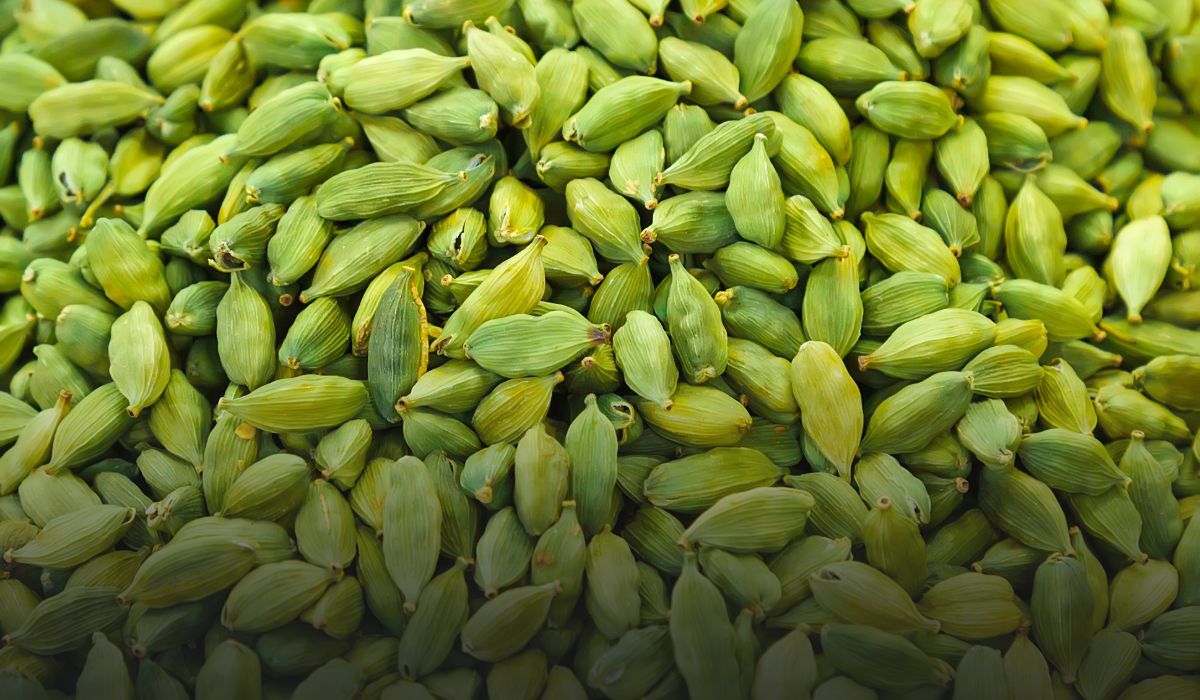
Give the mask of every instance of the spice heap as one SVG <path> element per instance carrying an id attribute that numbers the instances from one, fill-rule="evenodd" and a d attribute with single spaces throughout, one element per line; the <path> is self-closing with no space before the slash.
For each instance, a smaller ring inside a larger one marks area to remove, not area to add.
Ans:
<path id="1" fill-rule="evenodd" d="M 30 698 L 648 698 L 1182 698 L 1200 693 L 1200 188 L 1200 5 L 1182 0 L 680 0 L 282 0 L 0 0 L 0 468 L 0 696 Z"/>

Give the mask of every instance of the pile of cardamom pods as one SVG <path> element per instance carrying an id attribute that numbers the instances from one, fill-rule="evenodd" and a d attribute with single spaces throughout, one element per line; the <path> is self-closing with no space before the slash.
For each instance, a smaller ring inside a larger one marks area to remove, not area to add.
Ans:
<path id="1" fill-rule="evenodd" d="M 92 699 L 507 700 L 1180 699 L 1200 697 L 1200 146 L 1200 3 L 1189 0 L 592 0 L 0 0 L 0 682 L 0 698 Z"/>

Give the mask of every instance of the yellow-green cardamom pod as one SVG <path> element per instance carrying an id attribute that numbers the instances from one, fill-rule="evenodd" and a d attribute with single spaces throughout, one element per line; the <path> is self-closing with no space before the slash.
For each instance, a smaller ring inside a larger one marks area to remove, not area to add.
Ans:
<path id="1" fill-rule="evenodd" d="M 222 366 L 232 382 L 254 389 L 268 382 L 275 375 L 276 359 L 272 350 L 274 343 L 275 329 L 269 306 L 259 293 L 243 280 L 241 272 L 231 274 L 231 283 L 217 307 L 216 314 L 216 335 Z M 270 343 L 247 343 L 245 338 L 270 339 Z"/>
<path id="2" fill-rule="evenodd" d="M 96 505 L 59 516 L 48 522 L 34 538 L 19 548 L 5 552 L 5 561 L 43 567 L 70 568 L 78 565 L 109 549 L 118 541 L 134 520 L 135 510 L 114 505 Z"/>
<path id="3" fill-rule="evenodd" d="M 397 410 L 408 408 L 426 407 L 449 413 L 460 413 L 471 410 L 498 384 L 502 381 L 501 377 L 490 372 L 467 360 L 451 360 L 422 374 L 408 393 L 397 401 Z"/>
<path id="4" fill-rule="evenodd" d="M 66 78 L 51 64 L 34 56 L 22 52 L 6 54 L 0 62 L 0 75 L 10 88 L 3 97 L 0 107 L 14 113 L 24 112 L 39 95 L 49 90 L 67 83 Z"/>
<path id="5" fill-rule="evenodd" d="M 880 82 L 907 79 L 907 73 L 894 65 L 883 51 L 861 38 L 842 36 L 826 36 L 803 42 L 796 60 L 797 68 L 804 74 L 818 81 L 838 97 L 855 97 L 867 91 Z"/>
<path id="6" fill-rule="evenodd" d="M 523 649 L 543 626 L 553 600 L 561 587 L 557 580 L 545 584 L 517 587 L 502 593 L 495 598 L 484 603 L 468 620 L 461 632 L 462 648 L 464 652 L 482 660 L 497 661 L 508 657 Z"/>
<path id="7" fill-rule="evenodd" d="M 340 13 L 313 14 L 305 13 L 293 13 L 277 14 L 271 13 L 254 17 L 240 29 L 239 34 L 245 43 L 248 55 L 258 64 L 286 69 L 314 69 L 323 56 L 342 50 L 355 43 L 361 43 L 363 38 L 361 24 L 354 22 L 346 22 Z"/>
<path id="8" fill-rule="evenodd" d="M 1028 435 L 1022 439 L 1018 454 L 1023 465 L 1029 472 L 1052 488 L 1065 492 L 1097 495 L 1113 487 L 1127 487 L 1129 477 L 1122 473 L 1099 441 L 1089 435 L 1057 428 L 1050 429 Z"/>
<path id="9" fill-rule="evenodd" d="M 964 367 L 963 371 L 971 375 L 973 379 L 973 390 L 978 395 L 993 398 L 1011 398 L 1025 395 L 1037 388 L 1042 380 L 1043 371 L 1035 355 L 1026 350 L 1015 345 L 1005 344 L 988 348 L 980 353 Z"/>
<path id="10" fill-rule="evenodd" d="M 93 633 L 86 631 L 105 628 L 121 622 L 129 610 L 119 604 L 117 598 L 118 589 L 114 587 L 98 586 L 72 588 L 44 599 L 34 608 L 20 627 L 6 635 L 8 644 L 32 653 L 48 656 L 83 648 Z"/>
<path id="11" fill-rule="evenodd" d="M 1122 688 L 1126 687 L 1141 656 L 1141 644 L 1135 636 L 1129 633 L 1115 630 L 1102 630 L 1094 635 L 1078 671 L 1076 683 L 1081 692 L 1105 694 L 1117 693 Z"/>
<path id="12" fill-rule="evenodd" d="M 1142 309 L 1155 295 L 1163 282 L 1170 264 L 1170 236 L 1166 221 L 1159 215 L 1136 220 L 1125 225 L 1116 234 L 1106 264 L 1116 292 L 1125 303 L 1127 316 L 1131 323 L 1140 323 Z"/>
<path id="13" fill-rule="evenodd" d="M 655 73 L 657 55 L 659 47 L 651 22 L 632 4 L 623 0 L 585 0 L 572 6 L 572 13 L 581 39 L 615 65 L 643 74 Z"/>
<path id="14" fill-rule="evenodd" d="M 390 116 L 374 116 L 355 111 L 352 116 L 358 122 L 380 161 L 385 162 L 404 162 L 421 164 L 440 152 L 435 140 L 430 136 L 415 129 L 398 117 Z"/>
<path id="15" fill-rule="evenodd" d="M 124 125 L 146 116 L 164 101 L 162 97 L 146 88 L 107 80 L 88 80 L 81 82 L 63 84 L 41 93 L 29 103 L 28 110 L 35 131 L 42 136 L 61 139 L 92 134 L 101 129 Z"/>
<path id="16" fill-rule="evenodd" d="M 752 410 L 776 423 L 788 425 L 797 421 L 798 411 L 791 383 L 791 367 L 788 361 L 773 354 L 765 348 L 750 340 L 732 338 L 728 340 L 729 356 L 725 378 L 730 382 L 731 387 L 741 393 Z"/>
<path id="17" fill-rule="evenodd" d="M 923 448 L 937 435 L 946 431 L 963 415 L 972 397 L 971 378 L 963 372 L 939 372 L 917 383 L 906 386 L 880 403 L 869 420 L 862 444 L 863 451 L 885 451 L 889 453 L 905 453 Z"/>
<path id="18" fill-rule="evenodd" d="M 668 304 L 669 330 L 686 379 L 696 384 L 723 374 L 728 359 L 727 334 L 721 322 L 719 309 L 701 283 L 688 273 L 677 255 L 671 255 L 670 259 L 671 273 L 671 284 Z"/>
<path id="19" fill-rule="evenodd" d="M 415 127 L 426 133 L 456 146 L 483 142 L 495 137 L 500 120 L 499 107 L 487 93 L 477 89 L 452 87 L 428 97 L 404 109 L 404 118 Z"/>
<path id="20" fill-rule="evenodd" d="M 617 433 L 612 423 L 600 410 L 592 393 L 585 398 L 585 408 L 572 422 L 565 435 L 564 446 L 571 460 L 570 475 L 570 490 L 577 504 L 580 521 L 586 532 L 596 533 L 613 523 L 606 522 L 615 488 L 618 468 L 617 463 Z"/>
<path id="21" fill-rule="evenodd" d="M 738 697 L 741 691 L 738 686 L 737 659 L 734 652 L 734 631 L 723 605 L 724 601 L 719 589 L 700 573 L 697 556 L 690 552 L 684 554 L 683 572 L 674 585 L 671 596 L 670 630 L 676 665 L 688 686 L 689 695 L 702 698 Z"/>
<path id="22" fill-rule="evenodd" d="M 299 296 L 300 301 L 306 303 L 318 298 L 347 296 L 364 288 L 373 277 L 411 252 L 425 227 L 424 223 L 404 214 L 393 215 L 364 220 L 350 230 L 336 237 L 325 249 L 315 267 L 310 285 Z"/>
<path id="23" fill-rule="evenodd" d="M 1078 560 L 1059 554 L 1052 554 L 1036 571 L 1030 608 L 1034 637 L 1049 660 L 1066 679 L 1073 680 L 1085 653 L 1092 634 L 1090 627 L 1092 600 L 1084 567 Z"/>
<path id="24" fill-rule="evenodd" d="M 70 138 L 63 141 L 55 150 L 50 162 L 52 175 L 56 186 L 63 202 L 81 204 L 85 202 L 93 202 L 98 196 L 105 184 L 109 162 L 108 152 L 98 144 L 83 141 L 77 138 Z"/>
<path id="25" fill-rule="evenodd" d="M 919 531 L 917 522 L 894 506 L 889 496 L 880 496 L 862 520 L 861 533 L 869 564 L 893 578 L 910 596 L 922 589 L 928 576 L 926 562 L 926 544 Z"/>
<path id="26" fill-rule="evenodd" d="M 1142 34 L 1132 26 L 1116 26 L 1109 31 L 1106 43 L 1101 53 L 1100 94 L 1103 101 L 1113 113 L 1142 132 L 1149 132 L 1154 127 L 1153 114 L 1157 96 L 1155 76 Z"/>
<path id="27" fill-rule="evenodd" d="M 805 339 L 797 313 L 763 292 L 749 287 L 736 287 L 715 293 L 714 298 L 721 310 L 723 321 L 730 335 L 755 341 L 784 359 L 793 358 Z"/>
<path id="28" fill-rule="evenodd" d="M 167 330 L 174 334 L 198 337 L 210 336 L 215 332 L 217 325 L 217 309 L 220 302 L 227 292 L 230 284 L 219 281 L 202 281 L 184 287 L 175 295 L 165 313 L 164 320 Z"/>
<path id="29" fill-rule="evenodd" d="M 817 685 L 819 674 L 812 645 L 803 629 L 798 628 L 788 633 L 765 649 L 760 657 L 756 667 L 752 693 L 753 697 L 769 697 L 777 691 L 786 696 L 799 695 L 809 695 Z"/>
<path id="30" fill-rule="evenodd" d="M 998 75 L 987 80 L 978 96 L 974 97 L 971 104 L 973 110 L 983 113 L 1006 112 L 1026 117 L 1042 128 L 1046 136 L 1052 137 L 1066 131 L 1084 126 L 1087 120 L 1073 113 L 1062 97 L 1050 88 L 1028 77 Z"/>
<path id="31" fill-rule="evenodd" d="M 136 417 L 141 411 L 154 403 L 165 389 L 170 376 L 171 360 L 162 327 L 150 305 L 142 301 L 135 301 L 129 310 L 114 321 L 109 347 L 109 355 L 112 359 L 110 370 L 114 383 L 127 400 L 130 415 Z"/>
<path id="32" fill-rule="evenodd" d="M 890 81 L 881 83 L 858 97 L 855 103 L 858 109 L 873 125 L 886 133 L 911 139 L 937 139 L 962 122 L 962 117 L 957 115 L 944 92 L 931 84 L 918 81 Z"/>
<path id="33" fill-rule="evenodd" d="M 958 258 L 965 249 L 971 249 L 979 244 L 978 223 L 971 213 L 960 206 L 952 195 L 940 189 L 928 189 L 924 194 L 920 209 L 924 221 L 941 235 L 954 255 Z"/>
<path id="34" fill-rule="evenodd" d="M 908 13 L 907 26 L 913 38 L 913 42 L 919 55 L 928 58 L 935 58 L 957 42 L 968 32 L 975 20 L 970 3 L 959 0 L 916 0 Z"/>
<path id="35" fill-rule="evenodd" d="M 752 115 L 744 118 L 724 123 L 698 139 L 694 145 L 680 158 L 674 161 L 656 177 L 656 185 L 670 184 L 694 190 L 717 190 L 727 187 L 733 168 L 751 149 L 759 134 L 774 142 L 777 150 L 778 139 L 775 135 L 775 124 L 768 115 Z"/>
<path id="36" fill-rule="evenodd" d="M 862 403 L 859 389 L 846 370 L 837 351 L 826 343 L 819 341 L 810 341 L 801 345 L 791 365 L 792 385 L 804 429 L 820 451 L 843 479 L 849 480 L 853 460 L 858 451 L 863 425 Z"/>
<path id="37" fill-rule="evenodd" d="M 205 663 L 200 668 L 196 677 L 196 697 L 213 698 L 238 695 L 256 695 L 261 693 L 261 661 L 255 650 L 246 646 L 234 639 L 226 639 L 215 646 L 207 656 Z"/>
<path id="38" fill-rule="evenodd" d="M 905 637 L 866 625 L 836 623 L 827 625 L 821 631 L 822 648 L 834 667 L 857 682 L 872 688 L 893 692 L 905 692 L 921 686 L 944 687 L 950 685 L 953 674 L 951 667 L 944 661 L 927 655 Z"/>
<path id="39" fill-rule="evenodd" d="M 924 615 L 904 590 L 885 574 L 863 562 L 847 561 L 825 565 L 810 577 L 810 585 L 814 596 L 821 605 L 851 624 L 870 624 L 878 629 L 893 632 L 939 631 L 939 622 Z"/>
<path id="40" fill-rule="evenodd" d="M 532 111 L 540 99 L 540 89 L 533 64 L 500 37 L 487 31 L 477 28 L 469 20 L 463 27 L 470 64 L 481 89 L 493 98 L 503 111 L 505 120 L 517 128 L 522 128 L 529 125 Z"/>
<path id="41" fill-rule="evenodd" d="M 745 108 L 749 101 L 739 92 L 739 73 L 737 67 L 724 55 L 718 51 L 702 44 L 673 37 L 665 37 L 659 42 L 658 53 L 664 69 L 673 80 L 692 82 L 690 97 L 696 104 L 706 105 L 728 103 L 738 110 Z"/>
<path id="42" fill-rule="evenodd" d="M 368 400 L 367 390 L 362 382 L 334 375 L 304 375 L 275 380 L 263 385 L 242 397 L 219 399 L 217 411 L 225 410 L 254 427 L 274 433 L 308 432 L 322 428 L 337 426 L 358 416 Z"/>
<path id="43" fill-rule="evenodd" d="M 494 598 L 501 590 L 516 585 L 525 578 L 530 568 L 530 559 L 534 551 L 534 541 L 525 530 L 512 507 L 505 507 L 497 511 L 488 521 L 475 548 L 475 564 L 474 581 L 488 599 Z"/>
<path id="44" fill-rule="evenodd" d="M 687 82 L 672 82 L 646 76 L 628 76 L 596 91 L 589 100 L 563 123 L 562 135 L 565 140 L 576 143 L 587 151 L 596 152 L 609 151 L 661 121 L 663 117 L 680 98 L 690 92 L 691 84 Z"/>
<path id="45" fill-rule="evenodd" d="M 278 453 L 263 458 L 247 467 L 237 478 L 226 494 L 222 516 L 272 520 L 292 514 L 303 502 L 311 476 L 307 464 L 301 459 L 288 453 Z"/>
<path id="46" fill-rule="evenodd" d="M 155 552 L 143 562 L 132 582 L 119 596 L 123 601 L 141 603 L 151 608 L 161 608 L 202 599 L 232 586 L 254 567 L 255 559 L 253 543 L 232 537 L 173 542 Z"/>
<path id="47" fill-rule="evenodd" d="M 607 153 L 591 153 L 564 141 L 552 141 L 544 146 L 535 167 L 539 179 L 556 191 L 563 191 L 569 183 L 582 178 L 600 178 L 604 176 L 609 166 L 610 159 Z"/>
<path id="48" fill-rule="evenodd" d="M 947 281 L 948 286 L 953 287 L 961 280 L 961 271 L 957 260 L 936 232 L 917 223 L 907 216 L 889 213 L 879 214 L 864 213 L 861 218 L 865 223 L 865 233 L 868 249 L 873 256 L 894 272 L 907 270 L 937 274 Z"/>
<path id="49" fill-rule="evenodd" d="M 449 569 L 435 577 L 422 591 L 414 613 L 399 642 L 400 674 L 410 678 L 423 677 L 437 668 L 450 652 L 455 638 L 468 619 L 467 592 L 466 582 L 463 574 L 464 564 L 460 559 Z"/>
<path id="50" fill-rule="evenodd" d="M 139 235 L 160 231 L 173 223 L 189 210 L 208 207 L 223 194 L 247 161 L 246 157 L 230 152 L 237 142 L 237 135 L 227 134 L 210 141 L 187 149 L 176 148 L 163 164 L 160 175 L 146 192 L 144 217 L 139 228 Z"/>
<path id="51" fill-rule="evenodd" d="M 59 425 L 71 408 L 69 395 L 63 394 L 53 406 L 35 414 L 28 415 L 22 428 L 17 432 L 16 441 L 0 458 L 0 493 L 7 494 L 13 493 L 32 471 L 43 464 L 51 453 L 53 439 Z"/>
<path id="52" fill-rule="evenodd" d="M 313 187 L 339 171 L 352 142 L 343 140 L 335 143 L 318 145 L 278 154 L 257 167 L 250 173 L 245 182 L 246 198 L 251 202 L 289 204 L 310 191 Z"/>
<path id="53" fill-rule="evenodd" d="M 345 353 L 350 327 L 349 317 L 334 299 L 323 296 L 301 310 L 281 343 L 278 353 L 279 364 L 295 369 L 318 369 L 325 366 Z"/>
<path id="54" fill-rule="evenodd" d="M 770 94 L 791 69 L 801 46 L 802 28 L 804 24 L 804 14 L 797 4 L 780 0 L 767 0 L 757 4 L 750 10 L 734 43 L 733 58 L 739 73 L 741 91 L 747 102 L 754 102 Z"/>
<path id="55" fill-rule="evenodd" d="M 442 517 L 434 483 L 424 464 L 419 459 L 407 457 L 397 461 L 390 472 L 390 484 L 384 510 L 383 533 L 383 553 L 389 574 L 405 598 L 404 610 L 410 614 L 415 610 L 421 590 L 430 580 L 434 573 L 440 548 Z"/>
<path id="56" fill-rule="evenodd" d="M 844 197 L 833 160 L 811 131 L 778 112 L 766 112 L 776 126 L 780 145 L 772 160 L 780 175 L 785 194 L 801 194 L 813 201 L 820 210 L 834 220 L 841 219 L 844 214 Z"/>
<path id="57" fill-rule="evenodd" d="M 534 71 L 540 91 L 540 98 L 531 111 L 529 124 L 522 132 L 531 157 L 536 161 L 545 146 L 558 136 L 566 120 L 586 102 L 589 73 L 587 63 L 581 54 L 568 50 L 565 45 L 548 49 L 538 61 Z M 570 27 L 574 31 L 573 20 Z"/>
<path id="58" fill-rule="evenodd" d="M 814 505 L 814 498 L 806 492 L 784 487 L 760 487 L 725 496 L 697 517 L 680 538 L 680 544 L 686 548 L 702 545 L 717 547 L 733 552 L 773 552 L 781 549 L 802 530 Z"/>
<path id="59" fill-rule="evenodd" d="M 863 305 L 858 290 L 858 259 L 848 245 L 843 247 L 837 255 L 817 263 L 808 277 L 803 301 L 802 314 L 807 338 L 827 343 L 842 355 L 847 354 L 859 339 L 863 314 Z"/>
<path id="60" fill-rule="evenodd" d="M 787 219 L 786 203 L 779 176 L 769 159 L 766 147 L 768 136 L 760 131 L 755 136 L 750 151 L 739 160 L 730 171 L 726 199 L 726 206 L 740 235 L 747 240 L 767 248 L 777 248 L 784 240 Z"/>
<path id="61" fill-rule="evenodd" d="M 1110 585 L 1109 629 L 1125 631 L 1139 628 L 1157 618 L 1170 607 L 1178 592 L 1179 574 L 1169 562 L 1157 560 L 1148 560 L 1144 562 L 1136 562 L 1117 572 Z"/>
<path id="62" fill-rule="evenodd" d="M 262 104 L 250 114 L 238 129 L 236 144 L 223 153 L 227 155 L 235 154 L 245 157 L 272 155 L 318 134 L 334 121 L 339 111 L 336 101 L 321 82 L 311 81 L 284 90 Z"/>
<path id="63" fill-rule="evenodd" d="M 234 631 L 257 632 L 270 630 L 294 620 L 306 609 L 318 601 L 337 574 L 321 567 L 301 561 L 283 561 L 260 566 L 240 580 L 230 592 L 221 613 L 221 621 L 224 626 Z"/>
<path id="64" fill-rule="evenodd" d="M 344 570 L 354 557 L 354 521 L 350 505 L 332 483 L 319 478 L 309 485 L 307 494 L 297 513 L 295 526 L 297 547 L 301 555 L 311 563 L 336 573 Z"/>
<path id="65" fill-rule="evenodd" d="M 205 61 L 205 70 L 200 84 L 199 107 L 206 112 L 220 111 L 237 105 L 248 95 L 255 85 L 256 67 L 250 59 L 246 51 L 244 42 L 239 37 L 232 37 Z"/>
<path id="66" fill-rule="evenodd" d="M 1126 489 L 1122 487 L 1114 487 L 1097 495 L 1067 494 L 1067 502 L 1075 520 L 1086 533 L 1102 541 L 1131 561 L 1144 561 L 1148 556 L 1140 548 L 1141 518 Z"/>
<path id="67" fill-rule="evenodd" d="M 958 369 L 982 350 L 991 346 L 995 336 L 995 324 L 977 312 L 951 308 L 937 311 L 900 325 L 877 350 L 859 357 L 859 369 L 873 368 L 901 379 L 920 379 L 937 372 Z"/>
<path id="68" fill-rule="evenodd" d="M 747 241 L 740 241 L 720 248 L 704 262 L 703 266 L 718 277 L 724 286 L 748 286 L 758 288 L 771 293 L 785 294 L 796 286 L 799 280 L 799 274 L 792 263 L 782 256 L 763 247 Z"/>
<path id="69" fill-rule="evenodd" d="M 1131 434 L 1136 430 L 1142 431 L 1147 439 L 1168 441 L 1179 444 L 1186 444 L 1190 438 L 1186 422 L 1166 407 L 1156 402 L 1137 391 L 1118 384 L 1101 387 L 1095 394 L 1094 403 L 1098 420 L 1101 427 L 1110 438 L 1119 439 Z"/>
<path id="70" fill-rule="evenodd" d="M 875 335 L 885 335 L 893 332 L 904 324 L 945 309 L 949 302 L 946 280 L 936 274 L 912 271 L 899 271 L 861 291 L 864 309 L 863 332 Z"/>
<path id="71" fill-rule="evenodd" d="M 567 211 L 572 227 L 591 242 L 600 256 L 615 262 L 640 263 L 647 258 L 641 246 L 639 218 L 636 211 L 628 201 L 603 185 L 600 181 L 590 178 L 571 180 L 566 187 Z"/>
<path id="72" fill-rule="evenodd" d="M 638 593 L 639 577 L 633 554 L 625 540 L 606 529 L 592 537 L 588 544 L 585 570 L 586 582 L 584 600 L 587 612 L 601 634 L 610 639 L 616 639 L 626 632 L 637 627 L 640 620 L 640 599 Z"/>
<path id="73" fill-rule="evenodd" d="M 722 247 L 737 242 L 739 238 L 736 227 L 725 204 L 726 196 L 724 192 L 691 191 L 663 200 L 654 211 L 652 223 L 641 231 L 641 240 L 648 244 L 660 243 L 673 252 L 679 254 L 697 253 L 712 254 Z"/>
<path id="74" fill-rule="evenodd" d="M 645 209 L 652 210 L 657 206 L 659 186 L 654 177 L 665 168 L 665 151 L 661 132 L 652 128 L 641 135 L 618 146 L 614 152 L 610 161 L 608 174 L 615 190 L 633 200 L 642 204 Z"/>
<path id="75" fill-rule="evenodd" d="M 498 245 L 507 244 L 523 245 L 529 243 L 542 227 L 545 213 L 545 205 L 537 193 L 513 177 L 507 176 L 496 182 L 489 203 L 489 235 L 492 241 Z"/>

